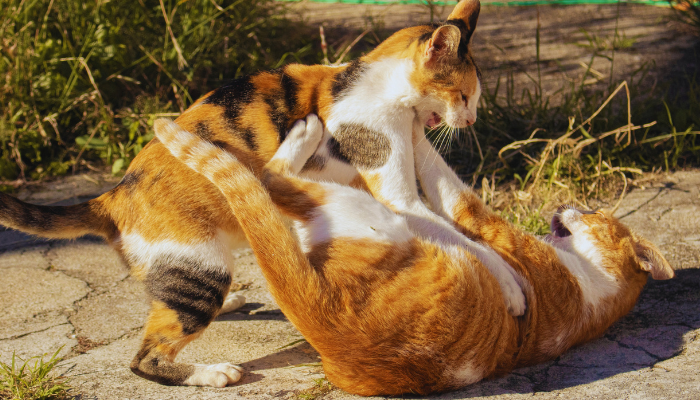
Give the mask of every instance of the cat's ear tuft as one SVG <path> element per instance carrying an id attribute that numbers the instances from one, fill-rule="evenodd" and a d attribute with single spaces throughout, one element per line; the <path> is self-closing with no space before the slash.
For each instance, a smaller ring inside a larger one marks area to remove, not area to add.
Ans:
<path id="1" fill-rule="evenodd" d="M 449 16 L 448 15 L 447 23 L 457 26 L 460 29 L 461 33 L 462 46 L 467 46 L 476 27 L 480 10 L 480 0 L 461 0 L 455 7 Z"/>
<path id="2" fill-rule="evenodd" d="M 444 25 L 436 29 L 433 33 L 431 38 L 428 42 L 425 52 L 424 57 L 427 67 L 433 67 L 440 63 L 456 59 L 458 52 L 458 47 L 460 40 L 460 32 L 457 27 L 450 25 Z"/>
<path id="3" fill-rule="evenodd" d="M 637 237 L 635 241 L 635 252 L 641 269 L 651 273 L 652 278 L 656 280 L 663 280 L 673 278 L 675 274 L 670 265 L 655 245 L 645 239 Z"/>

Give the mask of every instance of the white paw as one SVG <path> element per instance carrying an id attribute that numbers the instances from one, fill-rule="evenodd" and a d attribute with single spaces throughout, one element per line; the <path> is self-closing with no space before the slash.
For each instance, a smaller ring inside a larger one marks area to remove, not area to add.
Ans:
<path id="1" fill-rule="evenodd" d="M 524 314 L 526 309 L 526 298 L 519 282 L 519 278 L 516 271 L 507 263 L 492 249 L 484 246 L 480 244 L 476 244 L 479 248 L 477 256 L 489 270 L 498 282 L 504 297 L 505 304 L 509 313 L 513 316 L 520 316 Z"/>
<path id="2" fill-rule="evenodd" d="M 314 114 L 309 114 L 306 119 L 306 128 L 305 137 L 307 144 L 313 145 L 317 146 L 321 139 L 323 135 L 324 129 L 323 125 L 319 118 Z"/>
<path id="3" fill-rule="evenodd" d="M 246 300 L 244 296 L 240 294 L 236 293 L 229 293 L 226 298 L 219 312 L 219 315 L 231 312 L 245 305 Z"/>
<path id="4" fill-rule="evenodd" d="M 193 386 L 208 386 L 221 388 L 240 380 L 244 371 L 242 367 L 228 363 L 221 363 L 219 364 L 206 365 L 198 364 L 195 365 L 195 372 L 188 378 L 184 381 L 184 385 Z"/>
<path id="5" fill-rule="evenodd" d="M 324 130 L 323 124 L 315 114 L 308 114 L 305 120 L 297 120 L 290 130 L 285 141 L 296 141 L 300 144 L 296 146 L 300 146 L 307 150 L 304 153 L 305 158 L 310 157 L 314 152 L 322 138 Z"/>
<path id="6" fill-rule="evenodd" d="M 316 151 L 321 141 L 324 131 L 323 125 L 316 115 L 310 113 L 305 120 L 297 120 L 273 158 L 278 159 L 285 159 L 289 161 L 291 171 L 295 174 L 299 172 L 307 161 Z"/>
<path id="7" fill-rule="evenodd" d="M 301 136 L 303 136 L 306 131 L 306 125 L 307 125 L 305 120 L 297 120 L 287 134 L 285 140 L 289 139 L 290 138 L 294 138 L 294 140 L 298 140 L 297 138 Z"/>
<path id="8" fill-rule="evenodd" d="M 499 284 L 503 293 L 506 306 L 511 316 L 521 316 L 525 313 L 526 307 L 526 298 L 520 286 L 511 274 L 507 274 L 506 279 L 499 279 Z"/>

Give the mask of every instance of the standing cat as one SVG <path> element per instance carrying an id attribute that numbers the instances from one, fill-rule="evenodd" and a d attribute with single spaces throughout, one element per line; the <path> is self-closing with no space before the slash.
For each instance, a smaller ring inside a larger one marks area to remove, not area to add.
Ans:
<path id="1" fill-rule="evenodd" d="M 413 164 L 412 131 L 444 120 L 451 127 L 461 127 L 474 123 L 480 90 L 479 73 L 469 50 L 469 42 L 477 22 L 480 7 L 479 0 L 465 0 L 456 5 L 446 23 L 402 29 L 359 60 L 340 67 L 291 65 L 239 79 L 200 98 L 176 120 L 179 125 L 227 151 L 257 175 L 277 150 L 294 121 L 314 111 L 330 129 L 305 167 L 305 175 L 363 188 L 420 227 L 423 236 L 461 246 L 486 263 L 499 282 L 511 313 L 522 314 L 526 305 L 517 274 L 495 251 L 467 238 L 424 206 L 418 195 Z M 218 188 L 171 156 L 162 144 L 155 139 L 136 156 L 120 184 L 115 189 L 89 202 L 69 207 L 41 207 L 27 204 L 0 193 L 0 224 L 26 232 L 50 238 L 74 238 L 88 233 L 103 236 L 122 255 L 136 277 L 143 280 L 152 302 L 142 344 L 130 367 L 138 375 L 165 384 L 223 386 L 240 379 L 240 370 L 228 364 L 203 366 L 174 363 L 177 353 L 200 334 L 220 311 L 242 305 L 242 297 L 228 296 L 233 262 L 230 249 L 246 245 L 246 237 Z M 210 369 L 220 369 L 228 377 L 213 381 L 199 378 Z"/>
<path id="2" fill-rule="evenodd" d="M 260 181 L 231 155 L 198 138 L 169 120 L 158 120 L 155 126 L 156 135 L 178 159 L 213 182 L 223 193 L 246 234 L 271 291 L 285 315 L 321 355 L 327 378 L 341 389 L 363 395 L 425 394 L 460 387 L 522 366 L 554 358 L 572 346 L 599 336 L 616 320 L 631 310 L 650 274 L 657 280 L 673 277 L 673 271 L 654 245 L 635 235 L 615 219 L 605 215 L 562 207 L 552 221 L 553 234 L 546 242 L 522 232 L 487 209 L 477 196 L 456 177 L 419 131 L 415 131 L 415 165 L 431 205 L 468 236 L 494 247 L 524 278 L 529 310 L 523 319 L 509 315 L 499 285 L 483 263 L 462 247 L 417 236 L 421 229 L 402 213 L 398 214 L 360 190 L 331 183 L 319 183 L 296 176 L 323 136 L 321 124 L 311 115 L 306 122 L 298 122 L 263 171 Z M 287 228 L 279 211 L 294 219 L 301 246 Z"/>

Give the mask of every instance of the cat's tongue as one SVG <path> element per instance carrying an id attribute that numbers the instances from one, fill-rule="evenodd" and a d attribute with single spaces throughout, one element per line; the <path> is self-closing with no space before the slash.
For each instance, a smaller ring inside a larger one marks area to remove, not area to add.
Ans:
<path id="1" fill-rule="evenodd" d="M 441 121 L 441 118 L 437 113 L 433 112 L 430 119 L 426 122 L 426 125 L 431 128 L 433 128 L 438 125 Z"/>

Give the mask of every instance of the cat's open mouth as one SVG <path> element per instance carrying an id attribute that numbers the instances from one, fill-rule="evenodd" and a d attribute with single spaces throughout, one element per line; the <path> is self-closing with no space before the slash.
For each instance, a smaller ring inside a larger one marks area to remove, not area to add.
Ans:
<path id="1" fill-rule="evenodd" d="M 566 237 L 571 236 L 570 229 L 566 228 L 561 220 L 560 214 L 555 214 L 551 222 L 551 226 L 552 236 L 555 238 L 562 238 Z"/>
<path id="2" fill-rule="evenodd" d="M 430 128 L 433 128 L 439 124 L 442 120 L 442 119 L 436 112 L 432 112 L 431 117 L 426 121 L 426 125 Z"/>

